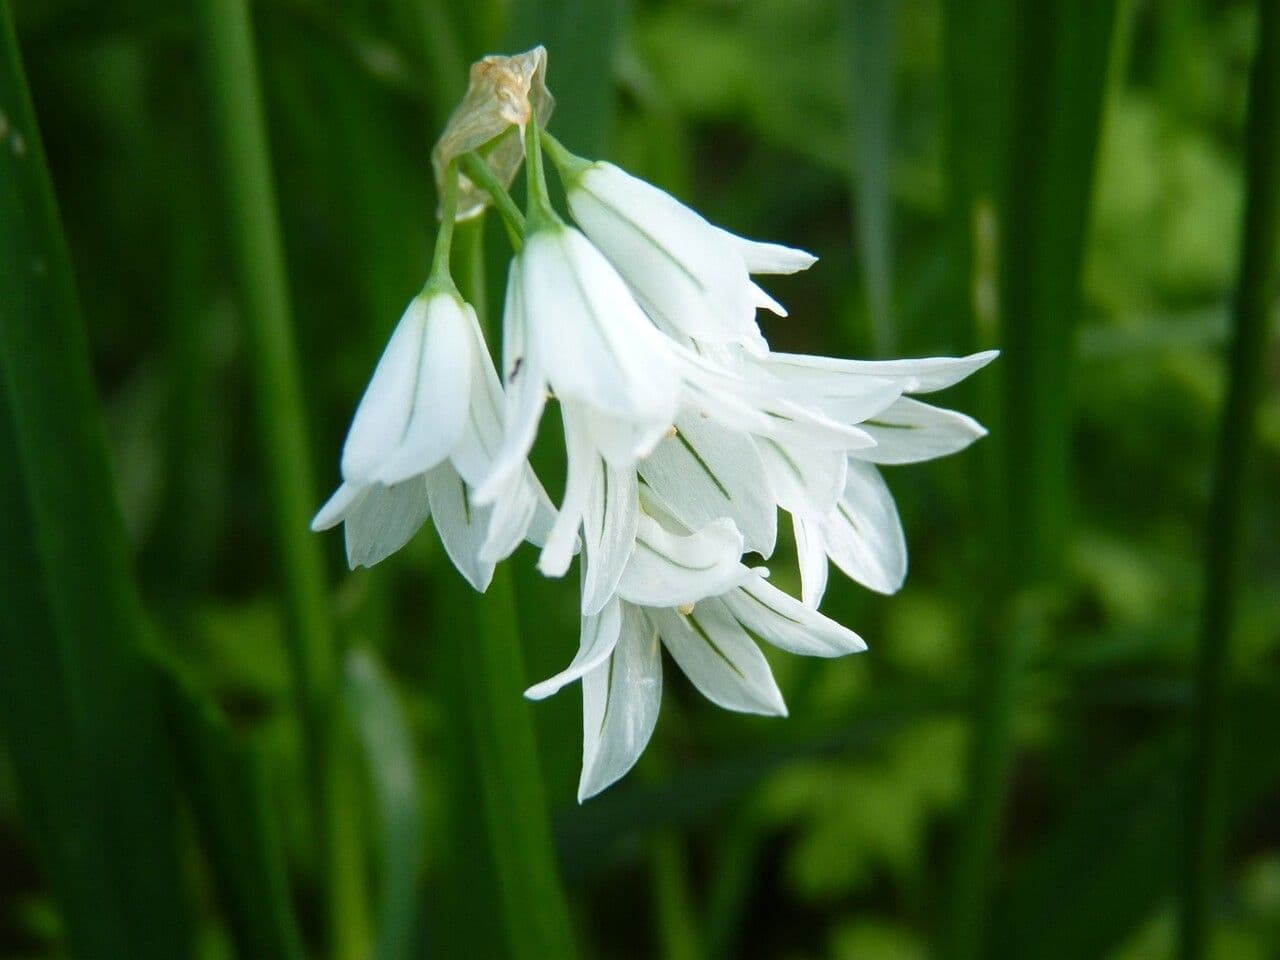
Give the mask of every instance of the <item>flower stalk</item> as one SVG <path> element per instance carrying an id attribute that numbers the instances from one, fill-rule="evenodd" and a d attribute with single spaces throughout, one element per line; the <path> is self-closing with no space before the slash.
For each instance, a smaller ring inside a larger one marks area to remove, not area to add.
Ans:
<path id="1" fill-rule="evenodd" d="M 489 194 L 502 220 L 512 245 L 517 253 L 521 249 L 525 230 L 525 218 L 516 203 L 490 166 L 478 153 L 473 152 L 463 155 L 460 159 L 461 169 L 470 179 Z"/>
<path id="2" fill-rule="evenodd" d="M 526 164 L 526 180 L 528 187 L 528 218 L 531 229 L 537 229 L 557 223 L 560 219 L 552 206 L 545 174 L 541 145 L 540 133 L 536 117 L 531 115 L 525 130 Z"/>
<path id="3" fill-rule="evenodd" d="M 450 272 L 452 244 L 457 214 L 459 189 L 457 161 L 449 163 L 446 170 L 444 182 L 445 186 L 441 209 L 441 220 L 434 248 L 430 273 L 423 290 L 424 295 L 434 292 L 457 293 L 457 287 Z"/>

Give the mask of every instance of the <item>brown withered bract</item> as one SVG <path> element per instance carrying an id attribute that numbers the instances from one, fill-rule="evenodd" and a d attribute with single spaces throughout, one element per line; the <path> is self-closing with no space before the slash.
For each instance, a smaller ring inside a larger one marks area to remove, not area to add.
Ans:
<path id="1" fill-rule="evenodd" d="M 540 127 L 545 127 L 554 107 L 554 100 L 545 83 L 547 55 L 544 47 L 538 46 L 522 54 L 486 56 L 472 65 L 467 92 L 450 117 L 432 153 L 432 160 L 438 190 L 443 193 L 444 174 L 450 162 L 471 151 L 482 150 L 485 159 L 503 186 L 510 186 L 524 158 L 523 136 L 501 136 L 515 127 L 522 133 L 531 115 L 535 114 Z M 458 220 L 468 219 L 479 214 L 490 201 L 489 195 L 460 173 Z"/>

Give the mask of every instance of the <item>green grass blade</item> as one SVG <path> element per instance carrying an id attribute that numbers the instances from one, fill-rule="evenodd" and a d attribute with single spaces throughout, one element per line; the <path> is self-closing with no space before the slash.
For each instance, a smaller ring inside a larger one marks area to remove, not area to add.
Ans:
<path id="1" fill-rule="evenodd" d="M 1239 278 L 1234 311 L 1234 334 L 1230 352 L 1230 381 L 1222 419 L 1205 554 L 1205 599 L 1197 669 L 1197 706 L 1192 721 L 1194 745 L 1188 780 L 1188 820 L 1182 882 L 1180 955 L 1186 960 L 1198 960 L 1206 955 L 1212 927 L 1212 901 L 1218 885 L 1226 817 L 1225 778 L 1229 703 L 1226 691 L 1237 612 L 1237 588 L 1243 560 L 1244 504 L 1249 459 L 1256 440 L 1256 423 L 1263 382 L 1268 327 L 1275 311 L 1274 299 L 1280 256 L 1280 10 L 1274 2 L 1261 2 L 1251 84 L 1246 153 L 1247 191 Z"/>
<path id="2" fill-rule="evenodd" d="M 404 960 L 410 956 L 421 906 L 419 898 L 423 843 L 422 816 L 418 789 L 413 741 L 394 689 L 377 661 L 366 651 L 352 651 L 346 659 L 344 685 L 346 707 L 363 748 L 381 821 L 383 880 L 376 960 Z"/>
<path id="3" fill-rule="evenodd" d="M 243 319 L 254 388 L 261 455 L 268 488 L 289 624 L 289 650 L 302 728 L 326 904 L 330 951 L 334 957 L 363 956 L 369 944 L 358 839 L 353 833 L 357 819 L 346 811 L 340 741 L 332 727 L 336 689 L 336 657 L 319 543 L 309 530 L 309 518 L 319 502 L 313 480 L 300 376 L 294 341 L 286 275 L 249 12 L 245 0 L 194 0 L 197 30 L 213 134 L 213 148 L 225 195 L 228 242 L 242 301 Z"/>
<path id="4" fill-rule="evenodd" d="M 265 957 L 298 960 L 303 956 L 300 936 L 289 893 L 284 854 L 276 814 L 271 805 L 266 754 L 251 741 L 246 742 L 237 737 L 218 708 L 174 672 L 158 665 L 156 669 L 165 671 L 166 702 L 180 770 L 201 841 L 235 946 L 241 960 L 254 960 Z"/>
<path id="5" fill-rule="evenodd" d="M 1043 624 L 1043 607 L 1035 592 L 1055 576 L 1068 532 L 1070 419 L 1069 392 L 1071 341 L 1081 308 L 1080 282 L 1098 139 L 1117 13 L 1116 0 L 1059 0 L 1035 6 L 993 7 L 977 22 L 989 28 L 968 47 L 965 32 L 972 27 L 958 10 L 949 20 L 949 59 L 956 70 L 977 72 L 957 93 L 980 98 L 978 113 L 989 117 L 1003 95 L 996 84 L 1008 62 L 1014 106 L 1007 139 L 1010 156 L 992 162 L 957 143 L 951 146 L 958 179 L 974 204 L 1001 182 L 993 174 L 1007 173 L 1007 185 L 994 205 L 972 207 L 973 309 L 980 338 L 993 332 L 1004 353 L 997 369 L 1004 380 L 1000 416 L 988 418 L 996 441 L 995 532 L 987 560 L 1006 597 L 996 602 L 982 632 L 994 639 L 981 653 L 967 803 L 961 818 L 952 865 L 944 944 L 948 956 L 964 960 L 982 955 L 990 879 L 994 865 L 1013 743 L 1014 693 L 1025 653 Z M 953 118 L 952 139 L 974 135 Z M 1003 40 L 1016 52 L 992 52 L 991 46 Z M 998 264 L 997 283 L 984 263 L 993 257 Z M 989 71 L 981 63 L 985 55 L 1000 57 Z M 1001 320 L 995 332 L 983 321 Z"/>
<path id="6" fill-rule="evenodd" d="M 1024 10 L 1019 19 L 1017 102 L 1002 247 L 1002 370 L 1005 375 L 1006 443 L 1010 473 L 1008 519 L 1010 568 L 1031 579 L 1053 574 L 1066 541 L 1069 511 L 1070 377 L 1071 341 L 1081 313 L 1081 269 L 1117 7 L 1115 0 L 1064 1 Z"/>
<path id="7" fill-rule="evenodd" d="M 871 323 L 871 343 L 876 357 L 893 356 L 895 340 L 892 310 L 893 285 L 891 163 L 897 32 L 895 0 L 863 0 L 846 5 L 845 21 L 850 77 L 850 111 L 855 231 Z"/>
<path id="8" fill-rule="evenodd" d="M 4 505 L 0 549 L 0 606 L 5 612 L 0 637 L 0 709 L 23 802 L 75 953 L 88 957 L 170 960 L 191 954 L 177 830 L 177 789 L 163 728 L 158 691 L 140 656 L 143 620 L 115 495 L 70 263 L 6 1 L 0 0 L 0 350 L 0 496 Z"/>

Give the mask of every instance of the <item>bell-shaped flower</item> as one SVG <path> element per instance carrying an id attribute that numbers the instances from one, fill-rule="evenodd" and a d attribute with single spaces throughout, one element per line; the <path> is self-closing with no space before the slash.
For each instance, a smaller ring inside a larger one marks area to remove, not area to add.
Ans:
<path id="1" fill-rule="evenodd" d="M 715 424 L 769 436 L 805 439 L 824 449 L 839 450 L 875 443 L 868 434 L 808 409 L 719 365 L 659 331 L 635 302 L 617 273 L 579 232 L 557 223 L 534 230 L 510 268 L 504 319 L 505 443 L 473 499 L 480 507 L 490 503 L 528 456 L 551 390 L 560 401 L 568 459 L 566 491 L 538 565 L 547 576 L 563 576 L 580 541 L 585 550 L 584 613 L 595 613 L 613 592 L 630 553 L 636 522 L 636 469 L 671 432 L 680 409 Z M 755 522 L 747 527 L 754 538 L 765 526 Z M 700 513 L 691 522 L 714 518 Z"/>
<path id="2" fill-rule="evenodd" d="M 580 678 L 583 684 L 583 766 L 578 795 L 581 802 L 623 777 L 642 753 L 656 724 L 662 689 L 661 646 L 708 699 L 729 710 L 784 717 L 787 708 L 758 642 L 763 640 L 791 653 L 830 657 L 866 649 L 860 637 L 769 584 L 761 570 L 751 570 L 739 561 L 744 541 L 730 520 L 715 520 L 691 534 L 644 493 L 635 546 L 614 594 L 596 615 L 583 616 L 579 652 L 565 670 L 525 692 L 532 699 L 543 699 Z"/>
<path id="3" fill-rule="evenodd" d="M 469 490 L 488 474 L 501 444 L 503 394 L 473 309 L 452 291 L 423 292 L 411 302 L 392 335 L 353 418 L 341 459 L 343 483 L 313 519 L 312 529 L 321 530 L 344 523 L 349 565 L 371 566 L 403 546 L 431 516 L 453 563 L 477 590 L 486 589 L 496 564 L 528 536 L 540 541 L 549 526 L 550 505 L 526 463 L 510 473 L 490 504 L 478 509 L 470 503 Z"/>
<path id="4" fill-rule="evenodd" d="M 572 219 L 620 272 L 643 307 L 668 335 L 709 343 L 735 343 L 760 353 L 768 349 L 755 321 L 756 308 L 764 308 L 785 316 L 785 310 L 751 279 L 751 274 L 788 274 L 809 268 L 816 260 L 811 254 L 784 246 L 741 238 L 707 222 L 703 217 L 662 190 L 604 161 L 590 162 L 576 158 L 548 136 L 548 149 L 561 171 Z"/>
<path id="5" fill-rule="evenodd" d="M 775 378 L 788 384 L 790 394 L 809 396 L 813 404 L 835 420 L 851 420 L 875 440 L 875 445 L 849 449 L 838 471 L 826 451 L 795 452 L 785 459 L 761 445 L 772 486 L 782 506 L 792 514 L 805 603 L 817 607 L 825 591 L 830 561 L 852 579 L 877 592 L 894 593 L 901 587 L 907 571 L 907 546 L 893 496 L 874 464 L 907 464 L 936 458 L 962 450 L 987 432 L 978 422 L 963 414 L 929 405 L 902 394 L 932 392 L 952 385 L 994 360 L 995 350 L 965 357 L 890 361 L 854 361 L 773 353 L 760 361 Z M 811 480 L 807 487 L 799 483 L 801 473 Z"/>
<path id="6" fill-rule="evenodd" d="M 504 316 L 505 443 L 475 498 L 479 504 L 491 503 L 508 478 L 523 464 L 533 443 L 550 390 L 564 403 L 576 404 L 590 415 L 605 418 L 616 429 L 600 433 L 610 439 L 604 452 L 615 466 L 629 466 L 652 449 L 669 428 L 678 406 L 682 386 L 674 346 L 648 320 L 614 269 L 580 232 L 557 222 L 532 232 L 510 267 Z"/>

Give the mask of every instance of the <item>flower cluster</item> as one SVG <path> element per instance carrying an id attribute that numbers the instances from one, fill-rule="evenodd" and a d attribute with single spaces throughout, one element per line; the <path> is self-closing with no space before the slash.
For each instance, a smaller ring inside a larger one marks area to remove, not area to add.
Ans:
<path id="1" fill-rule="evenodd" d="M 579 556 L 582 631 L 578 653 L 562 672 L 526 691 L 539 700 L 580 679 L 583 693 L 584 741 L 580 801 L 621 778 L 637 760 L 654 730 L 662 692 L 661 647 L 710 701 L 731 710 L 772 716 L 787 712 L 759 642 L 802 655 L 834 657 L 866 648 L 859 636 L 819 612 L 830 563 L 869 589 L 890 594 L 904 582 L 907 560 L 902 524 L 878 466 L 927 460 L 960 450 L 985 433 L 973 419 L 915 398 L 961 381 L 995 355 L 872 362 L 772 352 L 757 323 L 757 311 L 786 312 L 753 278 L 805 270 L 816 258 L 798 249 L 743 239 L 712 224 L 661 190 L 610 164 L 577 158 L 538 125 L 546 118 L 530 116 L 522 126 L 529 205 L 520 217 L 497 176 L 485 176 L 483 152 L 469 154 L 467 189 L 483 186 L 503 213 L 517 249 L 507 279 L 499 377 L 475 314 L 449 278 L 449 249 L 459 190 L 458 157 L 443 165 L 443 218 L 432 277 L 398 324 L 356 411 L 340 462 L 343 483 L 313 521 L 317 531 L 343 522 L 350 565 L 372 565 L 404 545 L 430 516 L 457 570 L 482 592 L 498 564 L 526 540 L 541 549 L 537 567 L 547 576 L 562 577 Z M 553 506 L 527 461 L 551 398 L 560 408 L 568 474 L 559 507 Z M 748 554 L 768 558 L 775 548 L 779 508 L 791 516 L 803 593 L 798 601 L 770 583 L 767 570 L 743 563 Z M 545 183 L 543 152 L 560 172 L 572 224 L 554 210 Z"/>

